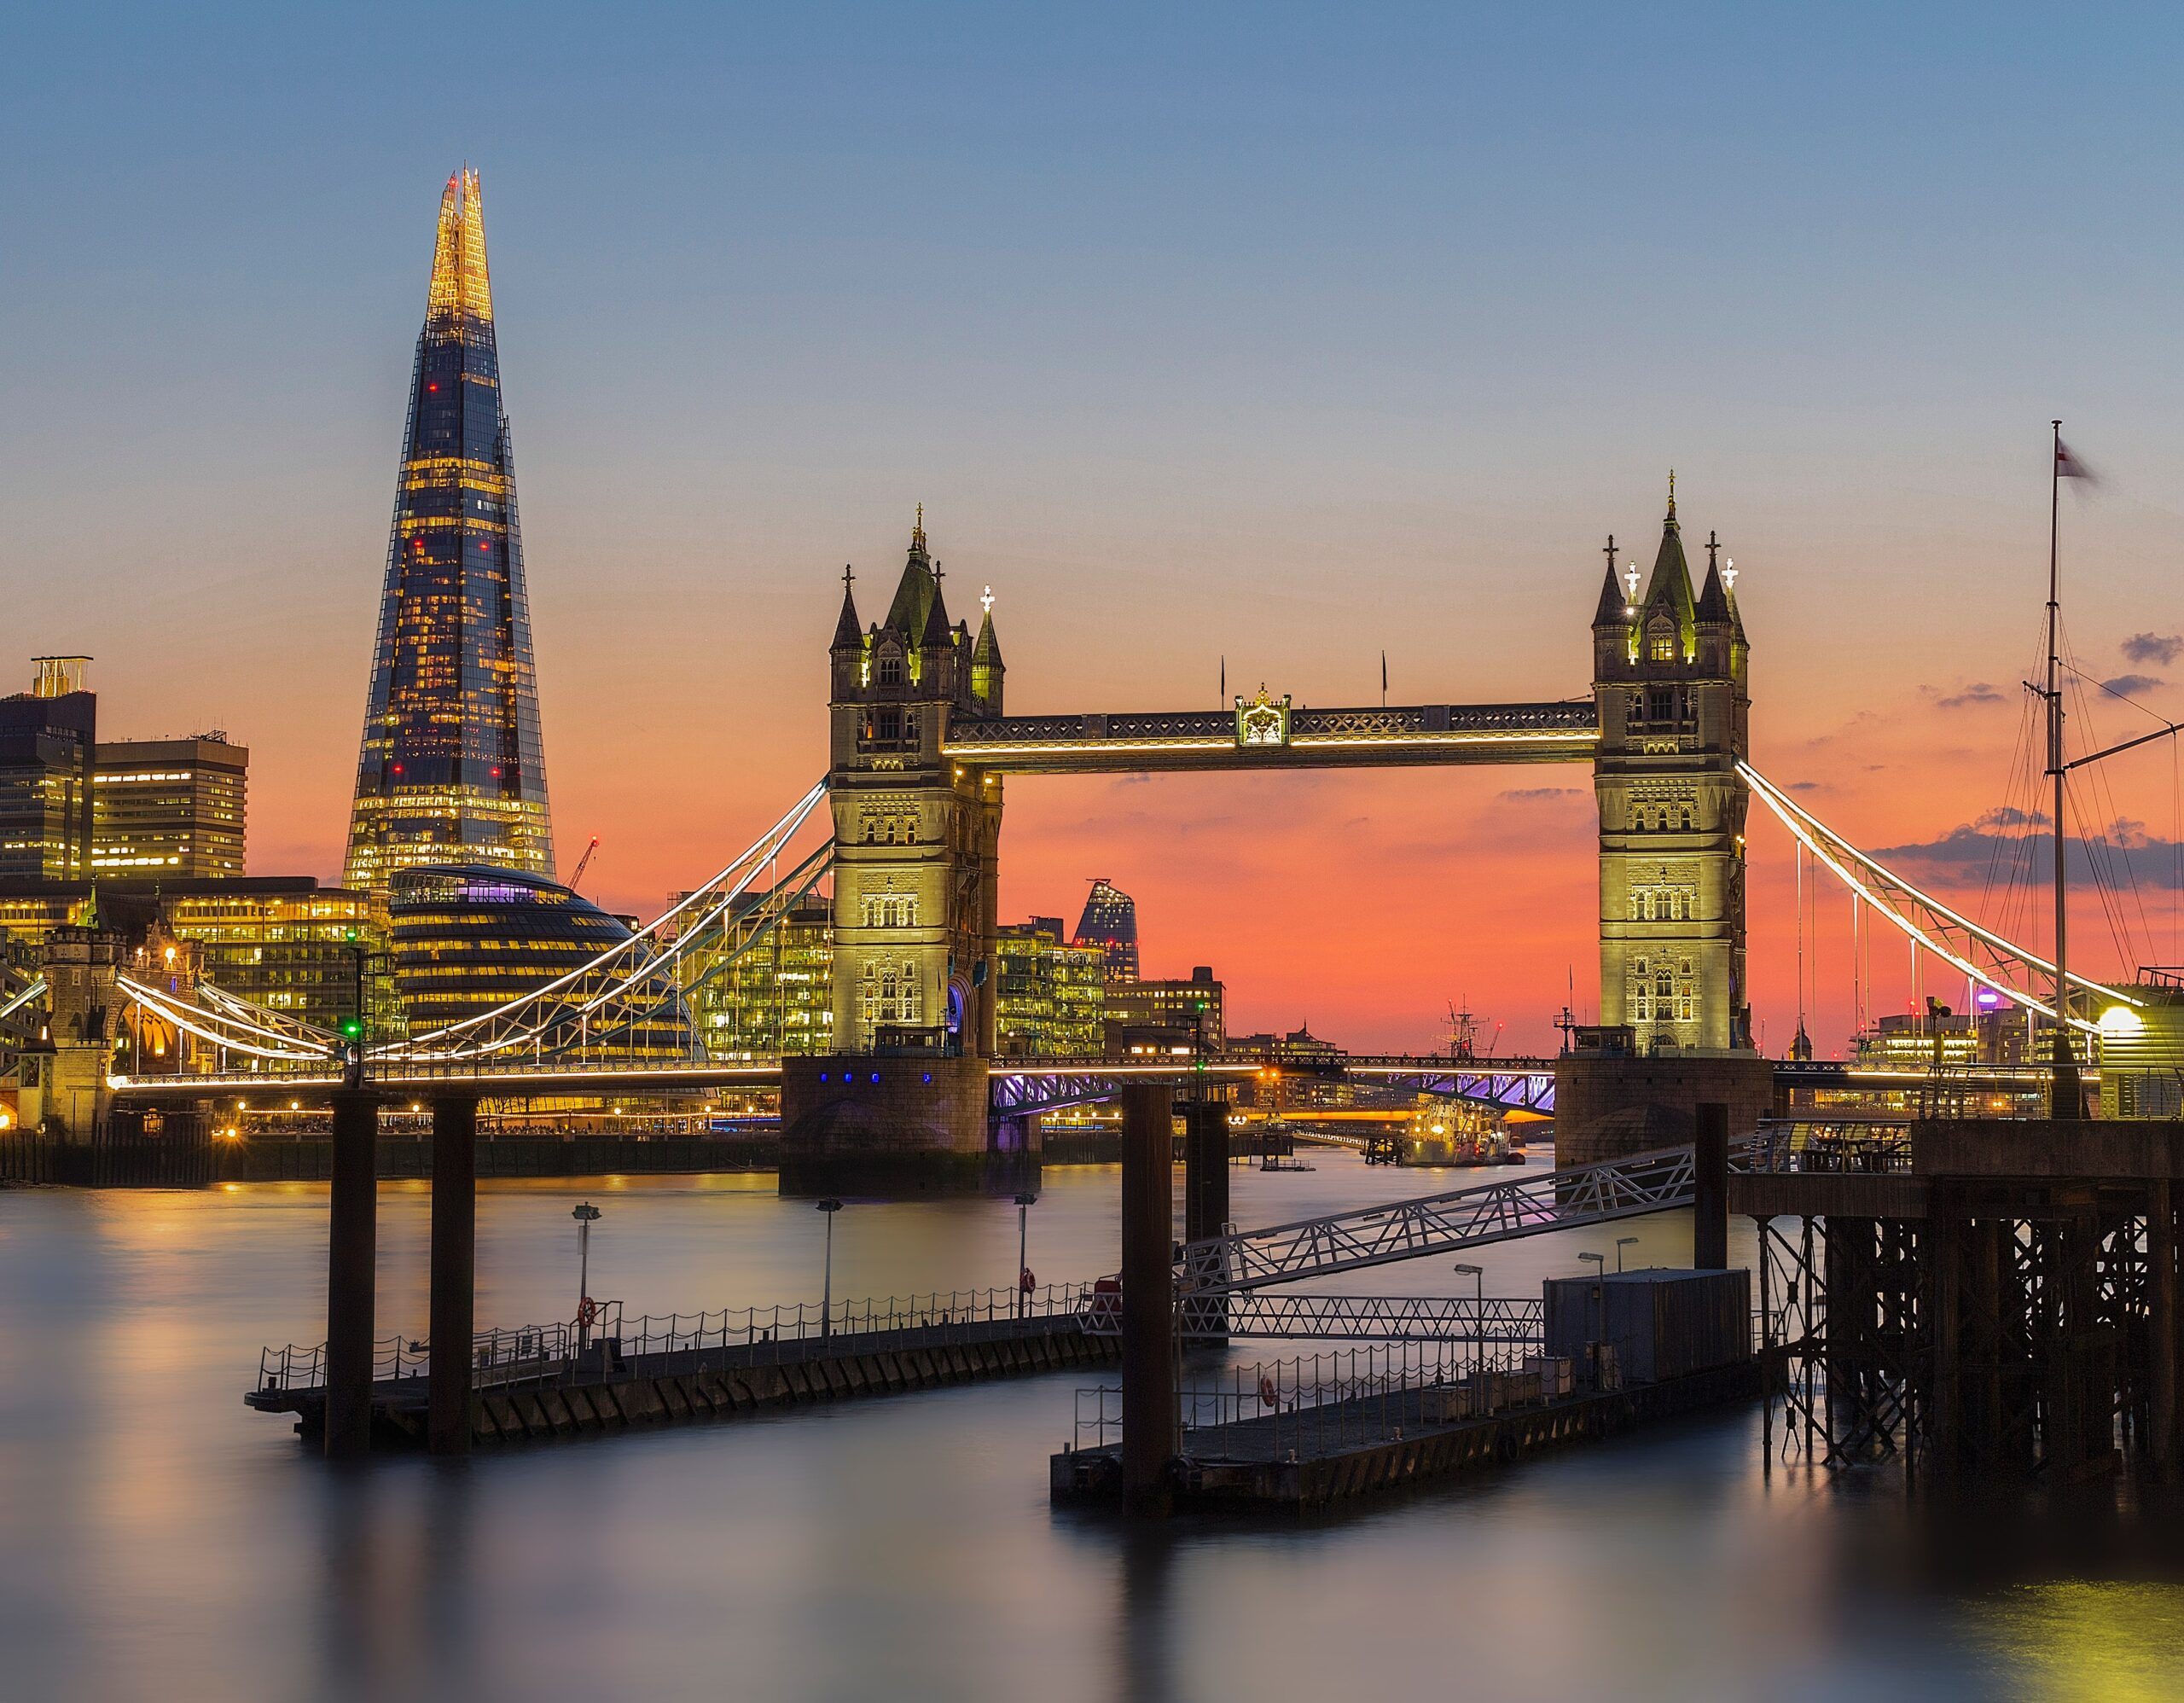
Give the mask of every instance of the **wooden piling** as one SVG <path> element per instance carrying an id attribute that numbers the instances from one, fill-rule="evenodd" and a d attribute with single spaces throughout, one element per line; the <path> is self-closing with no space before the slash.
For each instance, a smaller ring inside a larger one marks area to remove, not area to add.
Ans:
<path id="1" fill-rule="evenodd" d="M 1722 1102 L 1702 1102 L 1697 1106 L 1694 1150 L 1693 1224 L 1693 1268 L 1699 1270 L 1727 1270 L 1728 1265 L 1728 1107 Z"/>

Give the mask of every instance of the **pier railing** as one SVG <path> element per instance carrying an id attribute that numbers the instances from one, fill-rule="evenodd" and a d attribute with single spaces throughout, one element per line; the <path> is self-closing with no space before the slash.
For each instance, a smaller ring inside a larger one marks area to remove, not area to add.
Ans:
<path id="1" fill-rule="evenodd" d="M 1340 1350 L 1229 1368 L 1214 1377 L 1188 1380 L 1177 1388 L 1176 1421 L 1179 1433 L 1226 1431 L 1223 1444 L 1244 1444 L 1254 1458 L 1283 1459 L 1289 1451 L 1316 1453 L 1399 1437 L 1404 1427 L 1423 1423 L 1426 1391 L 1452 1386 L 1475 1371 L 1515 1370 L 1536 1345 L 1424 1342 L 1367 1349 Z M 1077 1389 L 1072 1439 L 1074 1450 L 1106 1447 L 1121 1440 L 1121 1391 L 1118 1385 Z"/>
<path id="2" fill-rule="evenodd" d="M 588 1323 L 557 1322 L 478 1331 L 473 1337 L 473 1382 L 478 1386 L 569 1380 L 603 1369 L 606 1359 L 738 1351 L 747 1359 L 787 1358 L 790 1349 L 840 1338 L 863 1350 L 909 1343 L 940 1346 L 991 1335 L 996 1325 L 1077 1316 L 1089 1292 L 1083 1285 L 1050 1285 L 1032 1292 L 995 1288 L 841 1300 L 827 1308 L 811 1302 L 685 1314 L 627 1316 L 620 1301 L 603 1302 Z M 324 1345 L 290 1345 L 261 1350 L 257 1391 L 293 1392 L 324 1387 Z M 424 1340 L 390 1336 L 375 1343 L 374 1381 L 391 1382 L 427 1376 L 431 1346 Z"/>

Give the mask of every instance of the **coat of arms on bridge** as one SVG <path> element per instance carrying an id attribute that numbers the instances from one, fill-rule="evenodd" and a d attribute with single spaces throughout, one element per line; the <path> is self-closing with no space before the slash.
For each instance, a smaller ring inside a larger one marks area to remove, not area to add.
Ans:
<path id="1" fill-rule="evenodd" d="M 1248 701 L 1240 695 L 1235 698 L 1235 741 L 1239 747 L 1287 746 L 1290 735 L 1291 699 L 1286 693 L 1277 702 L 1269 699 L 1265 685 L 1262 683 L 1254 699 Z"/>

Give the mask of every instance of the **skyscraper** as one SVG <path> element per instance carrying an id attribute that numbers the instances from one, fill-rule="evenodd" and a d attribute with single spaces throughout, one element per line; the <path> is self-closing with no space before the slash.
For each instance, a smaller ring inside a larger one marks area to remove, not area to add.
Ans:
<path id="1" fill-rule="evenodd" d="M 418 340 L 345 872 L 346 885 L 385 894 L 395 871 L 416 865 L 465 863 L 552 877 L 555 868 L 508 427 L 502 402 L 478 174 L 467 168 L 450 178 L 441 201 L 426 319 Z"/>
<path id="2" fill-rule="evenodd" d="M 1135 900 L 1103 877 L 1095 879 L 1079 920 L 1073 944 L 1099 947 L 1105 954 L 1108 982 L 1136 982 L 1141 975 Z"/>

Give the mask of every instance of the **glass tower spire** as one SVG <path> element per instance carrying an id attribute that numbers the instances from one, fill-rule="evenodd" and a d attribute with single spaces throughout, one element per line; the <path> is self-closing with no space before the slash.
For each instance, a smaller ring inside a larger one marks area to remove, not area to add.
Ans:
<path id="1" fill-rule="evenodd" d="M 344 877 L 346 885 L 385 894 L 397 869 L 449 863 L 496 866 L 552 878 L 555 867 L 508 427 L 502 404 L 479 179 L 468 167 L 450 178 L 441 201 L 426 320 L 418 340 Z"/>

